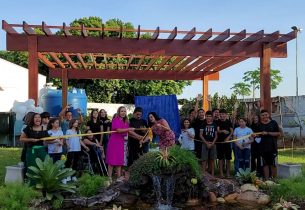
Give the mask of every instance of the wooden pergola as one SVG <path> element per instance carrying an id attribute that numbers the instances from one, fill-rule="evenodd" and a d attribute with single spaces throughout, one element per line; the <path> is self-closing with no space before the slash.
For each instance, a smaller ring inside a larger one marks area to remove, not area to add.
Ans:
<path id="1" fill-rule="evenodd" d="M 38 94 L 38 61 L 42 62 L 49 67 L 49 75 L 53 78 L 62 78 L 63 106 L 67 105 L 67 88 L 69 79 L 116 79 L 139 80 L 203 80 L 203 87 L 204 109 L 208 108 L 208 80 L 218 80 L 220 71 L 250 58 L 260 58 L 261 82 L 260 94 L 262 107 L 271 111 L 270 58 L 287 58 L 287 42 L 296 38 L 296 32 L 292 31 L 286 34 L 282 34 L 278 31 L 268 34 L 262 30 L 255 33 L 247 33 L 245 29 L 237 33 L 231 32 L 229 28 L 223 32 L 215 32 L 210 29 L 206 31 L 197 31 L 195 27 L 188 31 L 178 30 L 176 26 L 173 30 L 162 30 L 158 27 L 154 30 L 141 29 L 139 25 L 137 29 L 113 28 L 105 28 L 103 24 L 102 28 L 89 28 L 82 25 L 78 27 L 71 27 L 64 24 L 60 26 L 50 26 L 44 22 L 40 25 L 30 25 L 25 22 L 21 24 L 10 24 L 2 19 L 2 28 L 6 31 L 7 51 L 29 51 L 29 97 L 37 102 Z M 151 38 L 142 38 L 142 33 L 151 33 Z M 134 32 L 135 36 L 131 38 L 124 35 L 129 32 Z M 96 32 L 99 36 L 90 36 L 92 32 Z M 112 37 L 108 37 L 106 33 L 112 33 Z M 120 60 L 126 62 L 116 62 Z"/>

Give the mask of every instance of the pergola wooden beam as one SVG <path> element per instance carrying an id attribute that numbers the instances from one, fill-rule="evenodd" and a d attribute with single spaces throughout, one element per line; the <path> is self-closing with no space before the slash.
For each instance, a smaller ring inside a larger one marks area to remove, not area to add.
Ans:
<path id="1" fill-rule="evenodd" d="M 246 30 L 242 30 L 242 31 L 235 35 L 226 41 L 236 42 L 240 41 L 246 37 Z"/>
<path id="2" fill-rule="evenodd" d="M 190 71 L 194 68 L 205 62 L 207 60 L 211 58 L 212 57 L 200 57 L 200 58 L 196 60 L 196 61 L 189 65 L 185 67 L 182 71 Z"/>
<path id="3" fill-rule="evenodd" d="M 45 35 L 49 36 L 54 34 L 51 32 L 50 27 L 49 29 L 44 21 L 42 23 L 42 30 L 45 34 Z"/>
<path id="4" fill-rule="evenodd" d="M 56 53 L 50 52 L 49 54 L 54 61 L 62 68 L 65 68 L 65 66 L 57 56 Z"/>
<path id="5" fill-rule="evenodd" d="M 156 70 L 160 70 L 171 58 L 171 56 L 167 56 L 163 57 L 161 62 L 156 69 Z"/>
<path id="6" fill-rule="evenodd" d="M 177 35 L 177 27 L 175 27 L 167 39 L 172 40 L 174 40 Z"/>
<path id="7" fill-rule="evenodd" d="M 88 68 L 87 67 L 86 63 L 85 63 L 81 54 L 79 53 L 76 54 L 76 55 L 81 64 L 84 69 Z"/>
<path id="8" fill-rule="evenodd" d="M 88 37 L 84 38 L 75 36 L 67 36 L 69 37 L 61 36 L 37 36 L 38 43 L 38 52 L 59 52 L 82 53 L 100 53 L 100 52 L 112 54 L 140 54 L 166 56 L 206 56 L 213 57 L 211 56 L 232 57 L 261 57 L 262 54 L 261 49 L 263 43 L 259 42 L 256 42 L 249 45 L 249 42 L 241 41 L 232 45 L 231 42 L 206 41 L 203 46 L 200 40 L 191 40 L 187 42 L 183 40 L 173 40 L 169 43 L 168 40 L 160 39 L 155 40 L 147 39 L 121 39 L 119 45 L 117 44 L 117 40 L 112 38 L 107 38 L 101 39 L 98 37 Z M 26 39 L 27 35 L 23 34 L 7 34 L 7 50 L 16 51 L 27 51 L 27 41 Z M 277 57 L 279 58 L 287 56 L 287 43 L 271 43 L 270 47 L 271 49 L 271 57 Z"/>
<path id="9" fill-rule="evenodd" d="M 154 40 L 156 40 L 159 36 L 160 31 L 160 27 L 157 27 L 153 34 L 151 38 Z"/>
<path id="10" fill-rule="evenodd" d="M 152 58 L 149 63 L 146 67 L 145 70 L 149 70 L 153 65 L 159 58 L 160 57 L 154 57 L 156 58 Z"/>
<path id="11" fill-rule="evenodd" d="M 6 31 L 7 33 L 12 34 L 18 34 L 18 32 L 9 24 L 4 20 L 2 20 L 2 29 Z"/>
<path id="12" fill-rule="evenodd" d="M 46 65 L 50 68 L 56 68 L 54 64 L 53 63 L 49 61 L 50 60 L 46 58 L 42 53 L 38 53 L 38 58 Z"/>
<path id="13" fill-rule="evenodd" d="M 66 37 L 71 36 L 71 34 L 67 28 L 66 24 L 64 22 L 63 24 L 63 32 Z"/>
<path id="14" fill-rule="evenodd" d="M 220 34 L 215 38 L 214 37 L 213 41 L 221 42 L 225 40 L 229 37 L 230 37 L 230 29 L 227 29 L 227 30 Z"/>
<path id="15" fill-rule="evenodd" d="M 263 38 L 264 36 L 264 30 L 261 30 L 257 32 L 244 39 L 243 41 L 248 42 L 256 42 L 258 40 Z"/>
<path id="16" fill-rule="evenodd" d="M 120 79 L 135 80 L 133 79 L 142 80 L 200 80 L 203 74 L 202 72 L 180 72 L 168 70 L 158 70 L 160 71 L 152 70 L 143 70 L 139 71 L 135 70 L 118 70 L 113 69 L 109 70 L 84 70 L 84 69 L 76 71 L 73 69 L 66 69 L 68 73 L 68 79 L 96 79 L 100 78 L 107 79 Z M 61 78 L 61 69 L 49 69 L 49 76 L 52 78 Z"/>
<path id="17" fill-rule="evenodd" d="M 165 69 L 166 71 L 169 70 L 170 70 L 174 67 L 186 57 L 176 57 L 174 61 L 168 65 Z"/>
<path id="18" fill-rule="evenodd" d="M 62 53 L 63 56 L 67 61 L 73 69 L 77 69 L 77 68 L 76 64 L 75 64 L 67 53 Z"/>
<path id="19" fill-rule="evenodd" d="M 23 29 L 25 33 L 29 35 L 33 35 L 36 34 L 34 30 L 33 31 L 33 27 L 32 29 L 24 20 L 23 23 Z"/>
<path id="20" fill-rule="evenodd" d="M 195 60 L 197 58 L 195 57 L 189 56 L 191 57 L 189 57 L 186 59 L 178 66 L 177 67 L 175 70 L 178 71 L 180 71 L 187 65 L 191 62 Z"/>
<path id="21" fill-rule="evenodd" d="M 192 39 L 196 34 L 196 28 L 195 27 L 191 29 L 182 39 L 188 41 Z"/>
<path id="22" fill-rule="evenodd" d="M 212 28 L 211 28 L 205 32 L 198 40 L 205 41 L 209 40 L 213 35 Z"/>

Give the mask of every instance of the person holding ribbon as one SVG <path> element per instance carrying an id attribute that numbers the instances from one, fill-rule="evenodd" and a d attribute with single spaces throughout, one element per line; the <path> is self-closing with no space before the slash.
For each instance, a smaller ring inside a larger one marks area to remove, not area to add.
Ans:
<path id="1" fill-rule="evenodd" d="M 25 162 L 25 170 L 27 171 L 28 167 L 32 166 L 36 166 L 36 161 L 35 163 L 36 158 L 41 158 L 39 159 L 44 160 L 46 155 L 47 155 L 46 147 L 44 146 L 44 142 L 40 139 L 45 137 L 49 137 L 50 136 L 47 131 L 42 125 L 42 122 L 40 114 L 36 113 L 32 116 L 32 118 L 28 126 L 24 128 L 24 129 L 20 137 L 20 141 L 27 144 Z M 34 180 L 29 179 L 30 186 L 34 186 L 35 184 Z"/>

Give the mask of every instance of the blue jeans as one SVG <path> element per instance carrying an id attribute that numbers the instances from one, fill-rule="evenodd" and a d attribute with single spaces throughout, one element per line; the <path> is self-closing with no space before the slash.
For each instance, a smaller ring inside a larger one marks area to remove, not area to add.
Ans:
<path id="1" fill-rule="evenodd" d="M 250 158 L 251 150 L 247 148 L 242 149 L 242 150 L 237 147 L 236 146 L 236 150 L 238 159 L 238 169 L 241 168 L 245 170 L 245 169 L 250 167 Z"/>

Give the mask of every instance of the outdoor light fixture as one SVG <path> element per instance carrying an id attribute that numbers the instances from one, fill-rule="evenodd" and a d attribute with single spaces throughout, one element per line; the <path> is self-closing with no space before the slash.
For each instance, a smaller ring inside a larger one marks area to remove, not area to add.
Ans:
<path id="1" fill-rule="evenodd" d="M 296 32 L 296 96 L 298 96 L 298 32 L 299 34 L 302 30 L 303 29 L 296 27 L 298 26 L 293 26 L 290 28 Z"/>

